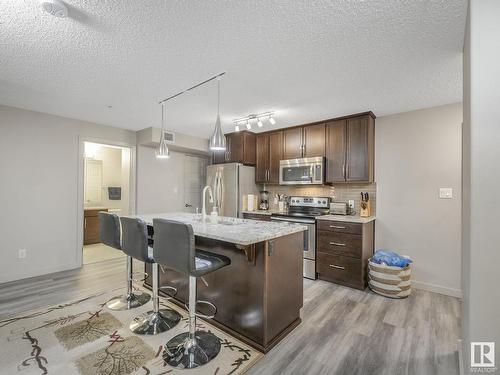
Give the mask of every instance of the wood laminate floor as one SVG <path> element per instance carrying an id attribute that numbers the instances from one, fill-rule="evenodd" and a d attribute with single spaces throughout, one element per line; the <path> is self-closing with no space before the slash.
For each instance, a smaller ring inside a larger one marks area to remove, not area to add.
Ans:
<path id="1" fill-rule="evenodd" d="M 460 301 L 456 298 L 414 289 L 412 296 L 404 300 L 392 300 L 376 295 L 369 291 L 360 291 L 321 281 L 304 280 L 304 306 L 301 313 L 303 322 L 250 370 L 248 374 L 353 374 L 374 375 L 378 374 L 397 375 L 403 374 L 446 375 L 458 374 L 458 362 L 457 341 L 460 335 Z M 0 318 L 37 308 L 64 302 L 97 292 L 122 287 L 125 281 L 125 259 L 114 259 L 103 262 L 87 264 L 83 268 L 4 284 L 0 284 Z M 138 262 L 134 265 L 137 271 L 142 270 L 142 263 Z"/>

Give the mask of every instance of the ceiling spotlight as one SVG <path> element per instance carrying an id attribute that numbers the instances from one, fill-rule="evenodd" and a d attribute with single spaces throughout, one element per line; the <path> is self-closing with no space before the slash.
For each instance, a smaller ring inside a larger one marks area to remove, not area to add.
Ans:
<path id="1" fill-rule="evenodd" d="M 246 128 L 249 130 L 251 130 L 251 125 L 249 121 L 247 120 L 246 124 Z"/>
<path id="2" fill-rule="evenodd" d="M 263 124 L 260 118 L 259 118 L 257 123 L 258 127 L 262 127 L 263 125 Z"/>
<path id="3" fill-rule="evenodd" d="M 235 132 L 239 132 L 240 130 L 240 128 L 238 124 L 236 124 L 235 127 Z"/>
<path id="4" fill-rule="evenodd" d="M 276 120 L 271 116 L 269 118 L 269 123 L 270 121 L 271 125 L 275 125 L 276 124 Z"/>
<path id="5" fill-rule="evenodd" d="M 59 18 L 63 18 L 67 17 L 68 13 L 68 10 L 66 6 L 63 1 L 57 0 L 42 0 L 44 1 L 40 1 L 40 5 L 44 11 L 52 15 Z"/>

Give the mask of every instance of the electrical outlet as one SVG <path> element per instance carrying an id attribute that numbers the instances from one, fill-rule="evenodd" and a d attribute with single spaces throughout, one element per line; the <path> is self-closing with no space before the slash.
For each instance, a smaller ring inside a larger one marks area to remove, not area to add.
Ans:
<path id="1" fill-rule="evenodd" d="M 355 202 L 354 200 L 350 200 L 349 199 L 348 204 L 351 209 L 354 209 Z"/>
<path id="2" fill-rule="evenodd" d="M 19 249 L 18 252 L 18 257 L 19 259 L 23 259 L 27 257 L 27 249 Z"/>
<path id="3" fill-rule="evenodd" d="M 453 189 L 451 188 L 440 188 L 439 191 L 439 198 L 442 199 L 452 199 L 453 197 Z"/>

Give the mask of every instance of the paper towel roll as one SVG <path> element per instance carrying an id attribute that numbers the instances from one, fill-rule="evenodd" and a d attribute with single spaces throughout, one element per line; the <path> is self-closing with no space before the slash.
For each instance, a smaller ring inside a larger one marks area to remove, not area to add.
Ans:
<path id="1" fill-rule="evenodd" d="M 248 211 L 254 211 L 254 196 L 253 194 L 249 194 L 247 199 Z"/>

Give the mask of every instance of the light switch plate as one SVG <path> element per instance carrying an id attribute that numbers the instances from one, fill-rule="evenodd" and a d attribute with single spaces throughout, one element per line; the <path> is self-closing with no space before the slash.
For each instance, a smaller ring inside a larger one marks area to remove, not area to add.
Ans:
<path id="1" fill-rule="evenodd" d="M 442 199 L 452 199 L 453 197 L 453 189 L 451 188 L 440 188 L 439 191 L 439 198 Z"/>

